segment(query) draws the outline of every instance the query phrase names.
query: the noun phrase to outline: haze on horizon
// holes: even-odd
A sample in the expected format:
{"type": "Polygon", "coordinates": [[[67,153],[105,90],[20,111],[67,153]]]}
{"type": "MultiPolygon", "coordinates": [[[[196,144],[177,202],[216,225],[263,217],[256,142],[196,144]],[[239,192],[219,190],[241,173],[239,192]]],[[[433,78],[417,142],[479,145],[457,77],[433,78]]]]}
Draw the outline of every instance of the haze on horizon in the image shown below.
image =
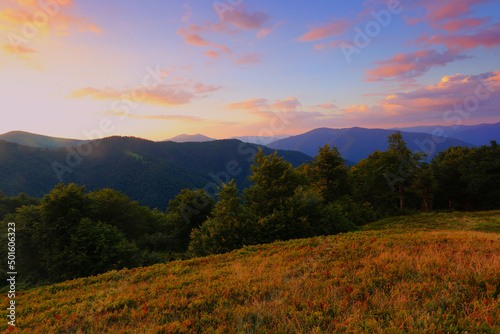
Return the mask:
{"type": "Polygon", "coordinates": [[[0,124],[0,133],[18,130],[59,137],[84,139],[101,128],[103,135],[126,135],[161,140],[185,133],[199,133],[215,138],[249,135],[299,134],[318,127],[350,127],[387,128],[420,125],[442,125],[492,123],[500,121],[500,3],[494,0],[430,1],[389,0],[337,1],[266,1],[261,0],[169,1],[23,0],[0,0],[0,92],[3,118],[0,124]]]}

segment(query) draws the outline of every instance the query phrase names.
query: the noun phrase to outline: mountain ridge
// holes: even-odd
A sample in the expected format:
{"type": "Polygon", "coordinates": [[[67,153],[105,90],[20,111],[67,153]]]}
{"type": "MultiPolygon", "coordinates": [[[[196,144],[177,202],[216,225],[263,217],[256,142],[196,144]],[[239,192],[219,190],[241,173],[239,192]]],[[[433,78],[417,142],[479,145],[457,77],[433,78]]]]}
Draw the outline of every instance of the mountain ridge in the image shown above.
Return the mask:
{"type": "MultiPolygon", "coordinates": [[[[354,162],[358,162],[367,157],[376,150],[383,151],[388,148],[387,137],[398,130],[374,129],[369,129],[358,127],[337,129],[331,128],[320,128],[312,130],[303,134],[276,141],[267,146],[274,149],[282,149],[299,151],[309,155],[315,156],[318,148],[327,144],[331,146],[336,146],[344,159],[354,162]]],[[[429,134],[402,132],[404,139],[408,145],[408,148],[414,151],[422,151],[425,153],[429,153],[430,157],[452,146],[476,146],[469,143],[450,138],[443,141],[435,138],[429,134]]]]}

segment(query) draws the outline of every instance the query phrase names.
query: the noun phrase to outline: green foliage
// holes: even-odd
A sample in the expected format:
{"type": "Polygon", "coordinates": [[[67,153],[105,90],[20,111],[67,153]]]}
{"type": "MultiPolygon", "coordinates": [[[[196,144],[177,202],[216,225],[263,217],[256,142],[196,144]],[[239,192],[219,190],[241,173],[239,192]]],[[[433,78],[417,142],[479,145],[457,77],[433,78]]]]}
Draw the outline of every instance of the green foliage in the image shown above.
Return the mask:
{"type": "Polygon", "coordinates": [[[425,155],[419,152],[415,153],[408,149],[406,144],[400,132],[396,132],[388,138],[389,148],[383,152],[376,151],[370,155],[367,159],[362,160],[352,168],[352,174],[355,182],[354,186],[356,197],[364,202],[366,201],[372,204],[379,215],[383,216],[396,213],[398,209],[401,211],[405,208],[405,202],[412,194],[408,191],[412,186],[415,181],[415,171],[419,169],[423,161],[425,155]]]}
{"type": "Polygon", "coordinates": [[[16,212],[18,208],[27,205],[36,205],[40,204],[40,199],[30,197],[23,193],[19,194],[18,196],[12,197],[8,197],[0,190],[0,221],[2,221],[8,214],[12,214],[16,212]]]}
{"type": "Polygon", "coordinates": [[[460,147],[452,147],[443,152],[441,152],[432,160],[432,167],[439,189],[436,195],[439,206],[445,208],[468,210],[473,209],[492,209],[500,207],[500,146],[493,140],[490,145],[472,149],[460,147]]]}
{"type": "Polygon", "coordinates": [[[218,201],[213,208],[210,219],[206,220],[200,227],[193,230],[189,247],[189,252],[197,256],[224,253],[241,247],[252,237],[246,232],[250,232],[246,228],[246,220],[243,216],[243,209],[241,205],[241,199],[238,195],[239,191],[235,184],[232,180],[229,184],[223,184],[218,195],[218,201]]]}
{"type": "Polygon", "coordinates": [[[319,153],[315,158],[315,160],[304,166],[304,172],[311,184],[319,190],[323,198],[329,203],[333,203],[334,202],[343,196],[350,194],[351,190],[348,181],[348,168],[345,164],[346,160],[341,157],[340,153],[336,147],[330,148],[329,144],[319,148],[319,153]]]}
{"type": "Polygon", "coordinates": [[[195,191],[187,189],[183,189],[174,199],[170,201],[166,216],[167,224],[167,231],[171,238],[170,249],[174,251],[181,252],[187,251],[189,245],[190,237],[192,230],[201,226],[209,217],[214,205],[214,201],[204,190],[200,189],[195,191]]]}
{"type": "MultiPolygon", "coordinates": [[[[143,268],[113,271],[94,277],[88,277],[25,291],[17,295],[19,327],[11,332],[34,333],[86,333],[90,334],[163,333],[415,333],[500,333],[500,263],[497,258],[500,253],[500,211],[492,212],[439,214],[427,213],[416,216],[388,219],[377,231],[371,223],[361,232],[251,246],[227,254],[161,264],[143,268]],[[486,221],[497,230],[486,233],[475,230],[486,221]]],[[[0,317],[6,318],[9,299],[4,297],[0,301],[0,317]]],[[[0,330],[8,327],[4,321],[0,330]]]]}
{"type": "Polygon", "coordinates": [[[160,248],[165,251],[165,235],[157,235],[166,225],[164,215],[140,206],[117,191],[106,189],[86,194],[85,188],[72,184],[66,185],[60,184],[44,197],[39,205],[23,206],[14,214],[7,217],[2,225],[3,229],[8,221],[16,222],[17,246],[19,254],[17,264],[22,280],[28,282],[52,282],[100,273],[113,269],[139,265],[145,261],[142,257],[160,248]],[[140,250],[136,245],[137,240],[141,245],[140,250]]]}

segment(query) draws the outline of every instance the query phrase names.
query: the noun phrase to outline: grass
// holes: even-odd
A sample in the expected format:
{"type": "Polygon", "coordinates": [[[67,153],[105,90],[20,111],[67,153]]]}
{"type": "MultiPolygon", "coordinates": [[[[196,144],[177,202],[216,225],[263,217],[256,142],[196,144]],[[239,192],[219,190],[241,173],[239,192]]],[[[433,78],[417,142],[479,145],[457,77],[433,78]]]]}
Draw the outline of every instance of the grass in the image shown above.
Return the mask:
{"type": "MultiPolygon", "coordinates": [[[[10,331],[22,333],[499,333],[500,327],[500,211],[479,213],[426,214],[381,221],[363,227],[363,231],[328,237],[305,239],[248,247],[228,254],[175,262],[138,269],[109,272],[103,275],[70,281],[21,293],[18,297],[18,328],[10,331]]],[[[0,301],[1,321],[5,321],[8,298],[0,301]]]]}

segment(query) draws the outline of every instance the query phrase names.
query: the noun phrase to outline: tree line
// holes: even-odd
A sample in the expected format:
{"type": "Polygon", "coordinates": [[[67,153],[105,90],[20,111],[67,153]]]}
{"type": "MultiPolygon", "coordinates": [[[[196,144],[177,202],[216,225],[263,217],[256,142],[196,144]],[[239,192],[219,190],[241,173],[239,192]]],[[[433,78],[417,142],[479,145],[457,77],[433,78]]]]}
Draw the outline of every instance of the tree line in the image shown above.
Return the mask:
{"type": "MultiPolygon", "coordinates": [[[[17,270],[22,281],[35,284],[49,283],[102,273],[109,270],[149,265],[174,259],[223,253],[248,245],[353,231],[365,223],[385,217],[434,210],[487,210],[500,208],[500,146],[495,142],[478,148],[452,147],[440,153],[427,163],[425,155],[408,149],[401,134],[397,132],[389,137],[387,151],[376,151],[349,169],[337,148],[324,145],[313,160],[296,168],[275,153],[265,156],[261,150],[256,154],[249,178],[251,186],[240,190],[233,181],[221,185],[216,199],[211,198],[204,190],[183,190],[171,201],[165,212],[143,206],[117,191],[109,189],[86,192],[84,186],[60,184],[40,200],[21,195],[11,198],[0,194],[0,216],[4,232],[8,222],[16,222],[17,270]]],[[[6,251],[6,237],[2,232],[1,253],[6,251]]]]}

